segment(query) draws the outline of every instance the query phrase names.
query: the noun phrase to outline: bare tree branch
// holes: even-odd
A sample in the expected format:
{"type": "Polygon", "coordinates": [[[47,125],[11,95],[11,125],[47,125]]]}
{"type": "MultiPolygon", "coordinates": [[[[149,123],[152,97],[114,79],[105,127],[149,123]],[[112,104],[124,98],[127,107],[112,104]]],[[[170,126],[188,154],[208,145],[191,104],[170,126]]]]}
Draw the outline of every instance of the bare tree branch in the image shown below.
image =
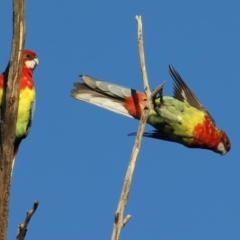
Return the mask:
{"type": "Polygon", "coordinates": [[[122,228],[123,227],[124,227],[131,218],[131,215],[127,215],[123,220],[122,228]]]}
{"type": "Polygon", "coordinates": [[[7,238],[8,215],[9,209],[10,188],[11,180],[11,172],[13,157],[13,149],[15,137],[15,133],[19,98],[19,84],[20,76],[22,68],[22,52],[24,47],[25,39],[25,0],[13,0],[13,34],[11,54],[9,65],[9,68],[6,69],[8,77],[7,83],[6,96],[5,104],[6,102],[6,108],[1,110],[0,145],[0,213],[0,240],[6,240],[7,238]]]}
{"type": "Polygon", "coordinates": [[[28,211],[26,216],[25,221],[24,223],[18,225],[18,231],[17,238],[15,239],[20,240],[24,240],[26,235],[27,231],[28,224],[32,217],[35,212],[36,211],[39,204],[39,202],[37,201],[35,201],[32,209],[28,211]]]}
{"type": "Polygon", "coordinates": [[[135,16],[138,24],[138,42],[140,62],[141,69],[142,73],[144,88],[145,93],[147,97],[146,106],[141,118],[137,134],[132,152],[124,182],[122,190],[117,209],[115,215],[114,225],[112,235],[112,240],[119,240],[121,230],[130,219],[131,217],[129,214],[123,221],[123,216],[124,210],[126,206],[130,190],[130,188],[135,167],[140,149],[142,137],[145,126],[150,109],[152,105],[151,98],[151,92],[149,87],[146,68],[145,61],[144,53],[143,40],[142,25],[141,16],[135,16]]]}
{"type": "MultiPolygon", "coordinates": [[[[138,42],[139,54],[141,70],[142,74],[144,89],[145,93],[147,97],[147,103],[151,104],[151,97],[150,99],[151,93],[150,88],[149,86],[147,74],[145,61],[144,46],[143,38],[142,21],[141,16],[136,16],[136,18],[138,25],[138,42]]],[[[148,104],[147,105],[148,107],[148,104]]]]}

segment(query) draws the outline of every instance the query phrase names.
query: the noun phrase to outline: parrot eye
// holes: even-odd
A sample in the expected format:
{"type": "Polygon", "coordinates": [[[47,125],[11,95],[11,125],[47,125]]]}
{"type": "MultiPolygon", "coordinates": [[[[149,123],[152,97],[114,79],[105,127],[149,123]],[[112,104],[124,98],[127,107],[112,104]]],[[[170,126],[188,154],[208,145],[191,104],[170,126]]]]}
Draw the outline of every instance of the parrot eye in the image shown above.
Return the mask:
{"type": "Polygon", "coordinates": [[[30,54],[27,54],[26,56],[27,58],[31,58],[30,54]]]}

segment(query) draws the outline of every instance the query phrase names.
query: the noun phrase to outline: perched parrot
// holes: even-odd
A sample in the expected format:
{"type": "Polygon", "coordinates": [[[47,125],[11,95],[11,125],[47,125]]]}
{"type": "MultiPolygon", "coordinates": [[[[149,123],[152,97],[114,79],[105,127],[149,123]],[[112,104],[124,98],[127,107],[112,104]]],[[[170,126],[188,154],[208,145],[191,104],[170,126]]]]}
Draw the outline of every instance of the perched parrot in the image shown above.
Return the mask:
{"type": "MultiPolygon", "coordinates": [[[[226,154],[230,150],[231,146],[230,141],[225,132],[217,128],[213,119],[209,113],[186,84],[177,71],[170,64],[169,69],[169,73],[173,79],[174,87],[174,92],[173,97],[165,96],[158,96],[154,102],[154,108],[150,110],[147,122],[156,129],[152,132],[148,132],[144,133],[144,136],[178,143],[190,148],[199,148],[211,150],[222,155],[226,154]]],[[[145,94],[132,89],[106,82],[104,82],[86,75],[80,75],[83,82],[74,84],[75,88],[71,92],[71,96],[76,99],[90,103],[117,113],[131,118],[140,119],[144,109],[146,100],[145,94]]],[[[129,135],[135,135],[135,133],[129,135]]]]}
{"type": "MultiPolygon", "coordinates": [[[[17,153],[19,146],[22,140],[27,137],[31,126],[35,107],[35,101],[36,95],[34,85],[34,81],[32,75],[33,75],[33,71],[39,62],[36,54],[30,50],[23,50],[23,59],[22,72],[20,82],[20,88],[19,103],[16,128],[16,133],[14,147],[13,165],[14,164],[15,157],[17,153]]],[[[5,108],[5,101],[4,97],[5,97],[6,86],[8,74],[8,66],[6,70],[0,76],[0,103],[1,111],[4,112],[5,108]]],[[[14,167],[12,165],[12,172],[14,167]]]]}

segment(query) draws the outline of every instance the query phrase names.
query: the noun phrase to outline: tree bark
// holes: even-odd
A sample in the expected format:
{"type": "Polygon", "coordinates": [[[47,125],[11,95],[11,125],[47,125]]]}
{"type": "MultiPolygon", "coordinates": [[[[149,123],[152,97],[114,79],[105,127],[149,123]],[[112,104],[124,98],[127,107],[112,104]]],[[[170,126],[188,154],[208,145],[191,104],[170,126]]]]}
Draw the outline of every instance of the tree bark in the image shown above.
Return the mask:
{"type": "Polygon", "coordinates": [[[17,117],[19,98],[19,84],[22,67],[22,53],[24,48],[25,38],[25,0],[13,0],[13,33],[11,53],[10,61],[6,71],[8,71],[8,78],[6,88],[6,95],[4,96],[2,101],[5,101],[5,108],[1,110],[0,144],[0,240],[6,240],[7,238],[8,217],[9,209],[10,190],[11,180],[11,176],[13,157],[13,149],[14,143],[17,117]]]}

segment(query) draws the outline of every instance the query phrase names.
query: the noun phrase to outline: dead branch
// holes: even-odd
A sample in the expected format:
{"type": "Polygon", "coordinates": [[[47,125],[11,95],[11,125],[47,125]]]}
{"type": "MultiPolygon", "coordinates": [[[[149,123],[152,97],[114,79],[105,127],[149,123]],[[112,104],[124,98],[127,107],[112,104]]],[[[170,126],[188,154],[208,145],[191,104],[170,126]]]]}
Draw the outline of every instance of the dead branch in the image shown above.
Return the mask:
{"type": "MultiPolygon", "coordinates": [[[[146,106],[141,118],[137,134],[133,148],[127,171],[124,182],[118,205],[115,215],[114,225],[112,235],[112,240],[119,240],[121,230],[130,219],[132,217],[128,214],[123,220],[123,215],[127,202],[130,190],[133,175],[138,155],[140,150],[142,137],[149,112],[153,107],[152,99],[156,97],[156,92],[152,95],[149,87],[147,73],[146,69],[144,52],[143,41],[142,23],[141,16],[135,16],[138,24],[138,43],[140,63],[143,81],[144,89],[147,98],[146,102],[146,106]]],[[[161,91],[158,87],[158,92],[161,91]]]]}
{"type": "Polygon", "coordinates": [[[24,223],[18,225],[18,231],[17,238],[15,239],[20,240],[24,240],[27,232],[28,223],[29,223],[39,204],[39,202],[37,201],[35,201],[32,209],[28,211],[26,216],[25,221],[24,223]]]}
{"type": "Polygon", "coordinates": [[[11,55],[9,65],[8,72],[8,76],[6,92],[6,104],[5,113],[1,108],[1,116],[0,139],[0,240],[6,240],[7,238],[8,215],[9,209],[10,188],[11,180],[11,172],[13,157],[13,149],[15,137],[15,133],[19,98],[19,83],[22,66],[22,52],[24,47],[25,37],[25,0],[13,0],[13,35],[12,42],[11,55]]]}

